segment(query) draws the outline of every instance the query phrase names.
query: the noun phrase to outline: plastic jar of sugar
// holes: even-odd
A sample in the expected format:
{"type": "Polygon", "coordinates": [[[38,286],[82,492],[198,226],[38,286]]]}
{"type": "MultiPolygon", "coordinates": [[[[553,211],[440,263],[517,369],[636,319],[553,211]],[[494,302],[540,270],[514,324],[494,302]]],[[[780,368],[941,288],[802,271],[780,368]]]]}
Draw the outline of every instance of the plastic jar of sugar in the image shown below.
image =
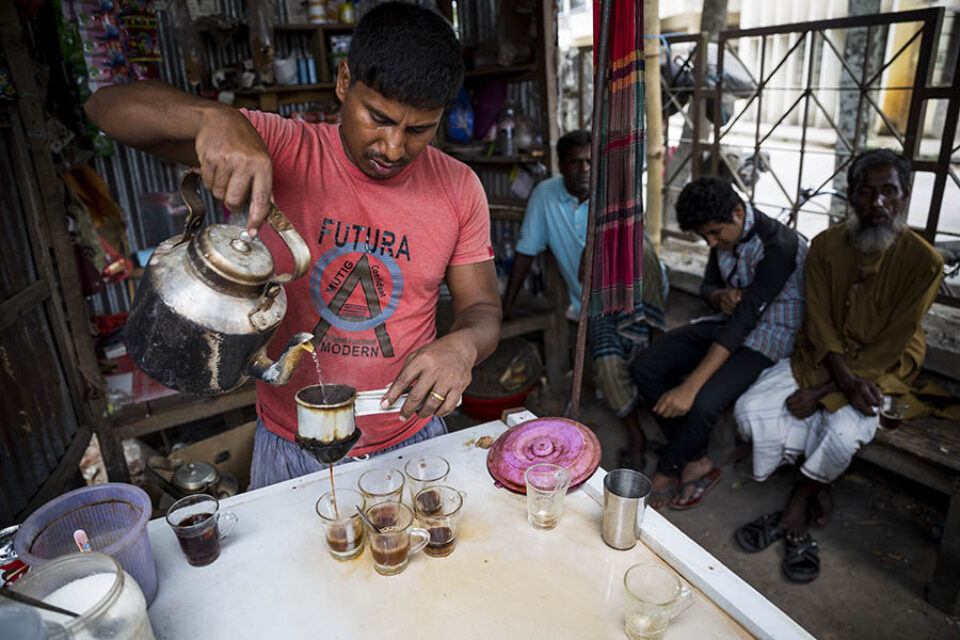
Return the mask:
{"type": "Polygon", "coordinates": [[[24,578],[11,585],[13,590],[79,614],[77,618],[42,610],[41,614],[45,622],[56,623],[48,626],[48,639],[70,638],[77,640],[155,640],[142,591],[135,580],[125,572],[117,561],[104,553],[93,552],[71,554],[59,557],[31,570],[24,578]],[[50,627],[60,625],[64,629],[51,632],[50,627]]]}

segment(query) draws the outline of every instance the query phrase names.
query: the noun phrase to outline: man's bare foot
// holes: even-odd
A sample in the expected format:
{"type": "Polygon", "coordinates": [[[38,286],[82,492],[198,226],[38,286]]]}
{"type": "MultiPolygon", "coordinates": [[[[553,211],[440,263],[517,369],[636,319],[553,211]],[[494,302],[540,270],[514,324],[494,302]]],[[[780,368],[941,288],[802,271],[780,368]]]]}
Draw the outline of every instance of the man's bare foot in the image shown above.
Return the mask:
{"type": "Polygon", "coordinates": [[[703,458],[688,463],[683,469],[681,473],[681,484],[685,484],[680,495],[675,502],[680,505],[685,505],[690,502],[698,488],[686,483],[691,483],[704,477],[712,471],[714,467],[713,463],[708,457],[704,456],[703,458]]]}
{"type": "Polygon", "coordinates": [[[660,509],[665,506],[675,498],[675,491],[679,481],[677,477],[667,475],[657,472],[652,479],[652,489],[648,504],[655,509],[660,509]]]}
{"type": "Polygon", "coordinates": [[[806,478],[802,478],[795,483],[789,499],[778,522],[778,528],[783,531],[788,540],[796,542],[802,541],[808,534],[811,521],[810,514],[811,508],[821,490],[828,489],[828,485],[806,478]]]}
{"type": "Polygon", "coordinates": [[[809,517],[813,524],[818,527],[824,527],[829,521],[832,514],[833,508],[832,486],[828,484],[821,487],[810,502],[809,511],[809,517]]]}

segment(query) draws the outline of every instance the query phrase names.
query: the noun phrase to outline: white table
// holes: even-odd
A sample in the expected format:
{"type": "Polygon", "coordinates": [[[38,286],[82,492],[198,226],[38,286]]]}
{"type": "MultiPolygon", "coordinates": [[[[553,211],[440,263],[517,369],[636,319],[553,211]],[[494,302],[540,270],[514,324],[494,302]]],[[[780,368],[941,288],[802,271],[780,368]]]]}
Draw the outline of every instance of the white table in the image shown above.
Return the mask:
{"type": "Polygon", "coordinates": [[[337,467],[337,487],[354,487],[361,472],[375,466],[401,467],[412,456],[425,453],[443,455],[451,464],[449,483],[468,492],[456,549],[447,559],[416,554],[403,574],[386,578],[375,573],[369,551],[344,564],[330,558],[314,503],[330,487],[327,472],[314,474],[224,500],[221,508],[239,514],[238,529],[224,544],[220,558],[209,567],[189,567],[169,526],[160,518],[149,523],[149,533],[158,572],[159,592],[149,611],[155,634],[159,639],[228,638],[338,638],[575,639],[623,638],[624,571],[640,561],[665,562],[696,588],[695,603],[673,621],[664,638],[812,638],[803,629],[653,510],[646,510],[641,544],[625,552],[606,547],[600,534],[603,469],[599,469],[583,487],[568,494],[560,524],[552,531],[535,530],[525,520],[525,498],[495,486],[485,466],[487,451],[474,445],[478,437],[500,435],[508,427],[499,420],[437,438],[367,461],[337,467]]]}

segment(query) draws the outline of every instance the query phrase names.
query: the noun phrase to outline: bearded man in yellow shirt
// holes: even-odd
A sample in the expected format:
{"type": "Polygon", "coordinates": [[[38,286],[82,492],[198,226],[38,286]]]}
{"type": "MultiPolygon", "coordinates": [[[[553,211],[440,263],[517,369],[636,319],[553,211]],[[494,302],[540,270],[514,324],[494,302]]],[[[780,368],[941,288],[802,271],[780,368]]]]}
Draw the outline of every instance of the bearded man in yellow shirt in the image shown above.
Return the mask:
{"type": "Polygon", "coordinates": [[[737,530],[736,538],[741,548],[754,553],[785,537],[787,549],[781,567],[786,578],[796,582],[809,582],[819,575],[819,552],[808,531],[811,524],[825,525],[832,509],[831,483],[842,474],[859,448],[873,438],[878,426],[878,409],[885,394],[905,394],[921,369],[926,347],[922,321],[934,300],[942,273],[943,259],[925,240],[906,226],[910,161],[888,150],[869,150],[856,157],[848,169],[849,199],[855,214],[845,222],[827,229],[812,240],[806,263],[806,316],[793,354],[765,371],[735,405],[735,416],[741,436],[753,441],[753,475],[761,482],[782,465],[803,459],[801,474],[783,511],[767,514],[737,530]]]}

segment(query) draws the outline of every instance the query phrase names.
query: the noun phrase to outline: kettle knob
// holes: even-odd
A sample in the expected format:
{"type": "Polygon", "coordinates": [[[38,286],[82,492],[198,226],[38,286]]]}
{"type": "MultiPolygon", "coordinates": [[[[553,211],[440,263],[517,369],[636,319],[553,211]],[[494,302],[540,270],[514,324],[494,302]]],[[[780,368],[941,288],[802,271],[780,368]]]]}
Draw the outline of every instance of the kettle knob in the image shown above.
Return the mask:
{"type": "Polygon", "coordinates": [[[250,244],[254,241],[245,229],[240,233],[238,238],[231,241],[230,245],[235,250],[244,254],[249,253],[250,249],[250,244]]]}

